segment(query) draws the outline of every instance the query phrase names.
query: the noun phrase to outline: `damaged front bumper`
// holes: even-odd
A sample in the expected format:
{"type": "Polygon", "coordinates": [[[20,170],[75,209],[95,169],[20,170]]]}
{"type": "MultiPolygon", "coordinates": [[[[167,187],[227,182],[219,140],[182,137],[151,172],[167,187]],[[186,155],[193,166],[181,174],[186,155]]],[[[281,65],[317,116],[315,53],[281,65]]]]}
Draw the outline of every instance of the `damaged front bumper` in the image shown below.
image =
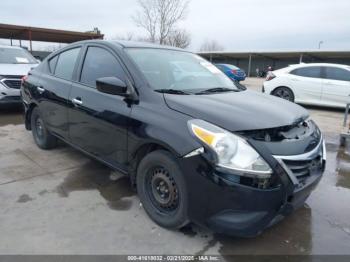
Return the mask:
{"type": "Polygon", "coordinates": [[[270,154],[263,146],[256,144],[256,149],[265,159],[273,169],[272,181],[268,187],[261,188],[258,184],[250,184],[246,181],[239,180],[230,174],[226,174],[209,163],[203,154],[197,154],[181,159],[180,163],[186,178],[189,192],[189,208],[188,213],[191,220],[197,223],[210,228],[217,232],[235,236],[248,237],[256,236],[268,227],[274,224],[297,208],[302,206],[321,178],[326,165],[326,153],[324,140],[320,137],[318,145],[309,152],[304,154],[283,156],[270,154]]]}

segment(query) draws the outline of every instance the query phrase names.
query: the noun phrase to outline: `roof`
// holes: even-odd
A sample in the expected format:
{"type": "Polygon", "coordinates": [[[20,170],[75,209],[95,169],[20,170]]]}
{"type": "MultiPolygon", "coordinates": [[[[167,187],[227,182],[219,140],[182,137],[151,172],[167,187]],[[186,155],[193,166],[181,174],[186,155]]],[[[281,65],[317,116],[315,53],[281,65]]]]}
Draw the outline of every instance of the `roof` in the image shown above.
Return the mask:
{"type": "Polygon", "coordinates": [[[204,56],[221,57],[229,57],[242,58],[246,58],[250,55],[254,56],[258,56],[269,58],[289,58],[298,56],[302,55],[311,56],[317,58],[350,58],[350,50],[292,50],[291,51],[285,50],[273,51],[217,51],[199,52],[197,53],[204,56]]]}
{"type": "Polygon", "coordinates": [[[301,63],[299,64],[294,64],[289,66],[292,67],[306,67],[319,66],[323,66],[336,67],[349,69],[350,67],[349,65],[338,64],[332,63],[301,63]]]}
{"type": "Polygon", "coordinates": [[[90,39],[103,39],[104,34],[89,32],[81,32],[51,29],[44,28],[23,26],[4,24],[0,24],[0,38],[10,39],[27,40],[47,42],[66,43],[72,43],[78,41],[90,39]]]}
{"type": "Polygon", "coordinates": [[[143,42],[133,41],[115,40],[111,40],[113,41],[106,41],[114,44],[118,44],[126,48],[148,48],[167,49],[180,51],[183,51],[188,52],[188,51],[183,49],[171,46],[155,44],[156,43],[143,42]]]}

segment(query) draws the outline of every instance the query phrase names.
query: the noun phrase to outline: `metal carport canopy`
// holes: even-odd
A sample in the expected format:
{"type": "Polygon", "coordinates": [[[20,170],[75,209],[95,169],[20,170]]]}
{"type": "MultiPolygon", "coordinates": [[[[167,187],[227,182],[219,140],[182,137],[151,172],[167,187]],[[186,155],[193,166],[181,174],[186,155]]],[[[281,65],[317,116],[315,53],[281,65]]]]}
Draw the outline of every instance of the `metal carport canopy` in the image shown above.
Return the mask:
{"type": "Polygon", "coordinates": [[[198,52],[199,55],[205,57],[211,61],[216,58],[227,58],[244,59],[248,59],[248,77],[251,73],[251,69],[252,59],[258,57],[262,57],[268,59],[275,60],[295,58],[297,57],[299,58],[299,62],[303,62],[303,57],[312,57],[318,59],[340,59],[338,58],[345,59],[350,59],[350,50],[347,51],[343,50],[311,50],[289,51],[284,51],[242,51],[241,52],[237,51],[216,51],[198,52]]]}
{"type": "Polygon", "coordinates": [[[268,57],[273,59],[277,59],[290,58],[297,57],[301,55],[309,55],[314,56],[320,58],[350,58],[350,50],[347,51],[343,50],[339,51],[339,50],[308,50],[302,51],[257,51],[245,52],[247,51],[240,52],[236,51],[230,52],[232,51],[216,51],[202,52],[198,52],[198,54],[207,57],[227,57],[242,58],[246,58],[250,56],[250,55],[255,56],[261,56],[268,57]]]}
{"type": "Polygon", "coordinates": [[[45,42],[66,43],[70,43],[83,40],[94,39],[103,39],[103,34],[87,32],[87,33],[83,32],[79,32],[62,30],[32,27],[14,25],[4,24],[0,24],[0,38],[19,40],[40,41],[45,42]]]}

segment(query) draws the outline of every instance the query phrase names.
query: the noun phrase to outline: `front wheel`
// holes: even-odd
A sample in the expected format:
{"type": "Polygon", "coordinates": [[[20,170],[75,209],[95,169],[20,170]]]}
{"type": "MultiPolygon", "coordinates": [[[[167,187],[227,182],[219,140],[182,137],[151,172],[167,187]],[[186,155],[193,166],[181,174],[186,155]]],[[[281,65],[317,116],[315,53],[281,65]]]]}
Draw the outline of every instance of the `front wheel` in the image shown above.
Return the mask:
{"type": "Polygon", "coordinates": [[[189,221],[187,216],[188,202],[188,194],[184,177],[176,160],[169,152],[163,150],[159,150],[150,153],[143,158],[139,165],[137,172],[137,191],[142,204],[145,210],[152,220],[153,220],[162,227],[174,229],[180,228],[186,225],[189,221]]]}
{"type": "Polygon", "coordinates": [[[51,149],[57,146],[57,138],[52,135],[47,129],[40,113],[39,109],[36,107],[32,110],[31,117],[31,128],[34,140],[38,147],[42,149],[51,149]]]}
{"type": "Polygon", "coordinates": [[[272,95],[276,96],[289,101],[292,102],[294,102],[295,97],[292,90],[290,88],[286,87],[277,87],[272,93],[272,95]]]}

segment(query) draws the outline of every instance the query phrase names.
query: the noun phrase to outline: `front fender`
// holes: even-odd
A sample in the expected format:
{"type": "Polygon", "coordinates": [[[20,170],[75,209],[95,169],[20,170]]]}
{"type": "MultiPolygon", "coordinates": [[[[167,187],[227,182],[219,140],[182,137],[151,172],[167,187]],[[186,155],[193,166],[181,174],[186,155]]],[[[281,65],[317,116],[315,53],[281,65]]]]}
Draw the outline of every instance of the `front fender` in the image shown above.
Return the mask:
{"type": "Polygon", "coordinates": [[[165,106],[160,109],[155,109],[154,106],[147,108],[140,106],[133,108],[128,133],[128,153],[130,160],[137,150],[144,145],[154,143],[166,149],[171,152],[177,157],[181,157],[198,148],[202,145],[192,137],[188,128],[187,123],[191,118],[191,117],[170,109],[165,106]]]}

